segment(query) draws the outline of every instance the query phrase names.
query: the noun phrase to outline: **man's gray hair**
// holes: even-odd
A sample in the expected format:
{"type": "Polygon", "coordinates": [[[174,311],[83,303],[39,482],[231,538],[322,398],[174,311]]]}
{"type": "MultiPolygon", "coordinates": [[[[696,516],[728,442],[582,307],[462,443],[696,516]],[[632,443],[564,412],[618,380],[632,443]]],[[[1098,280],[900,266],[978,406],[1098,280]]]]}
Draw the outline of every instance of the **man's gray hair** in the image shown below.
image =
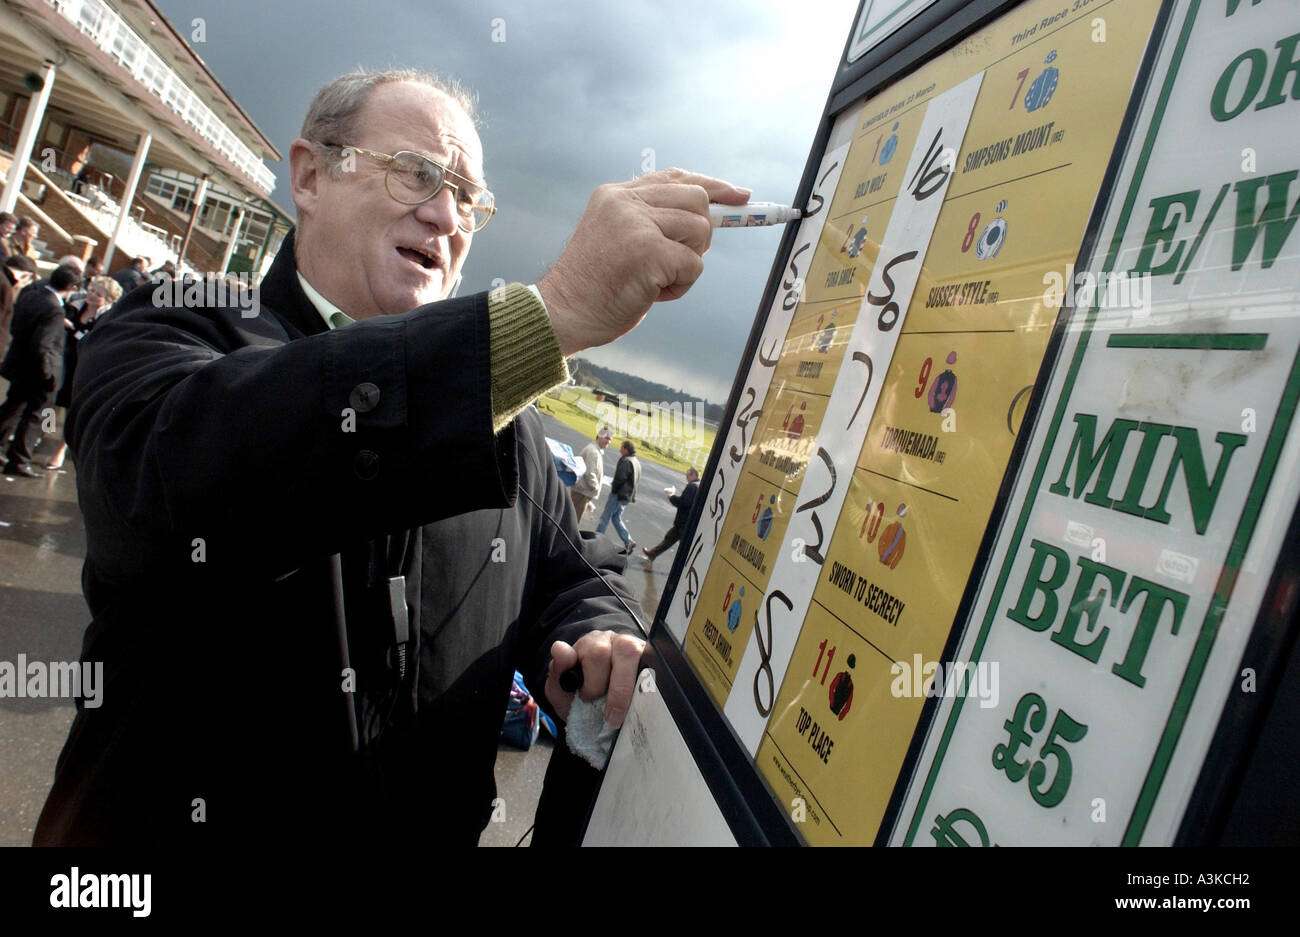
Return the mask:
{"type": "MultiPolygon", "coordinates": [[[[299,136],[319,144],[355,144],[357,118],[371,90],[383,83],[412,82],[426,85],[444,94],[461,107],[474,126],[478,126],[474,97],[466,88],[456,81],[419,69],[374,70],[359,68],[331,81],[318,91],[309,107],[299,136]]],[[[341,151],[331,150],[328,158],[331,176],[339,179],[343,159],[341,151]]]]}

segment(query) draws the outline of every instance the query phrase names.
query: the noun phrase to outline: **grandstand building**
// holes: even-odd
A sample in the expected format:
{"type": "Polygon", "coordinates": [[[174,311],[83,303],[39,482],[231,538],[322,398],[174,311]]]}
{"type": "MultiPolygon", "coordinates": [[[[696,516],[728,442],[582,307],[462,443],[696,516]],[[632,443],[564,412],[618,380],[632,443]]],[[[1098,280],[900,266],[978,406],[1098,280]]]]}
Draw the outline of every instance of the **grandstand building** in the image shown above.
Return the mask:
{"type": "MultiPolygon", "coordinates": [[[[39,221],[43,261],[70,253],[104,258],[111,273],[136,256],[146,256],[151,269],[170,259],[195,272],[246,272],[261,276],[293,221],[269,199],[276,179],[265,162],[282,156],[209,69],[182,33],[147,0],[0,0],[0,209],[39,221]]],[[[203,24],[181,24],[199,39],[203,24]]]]}

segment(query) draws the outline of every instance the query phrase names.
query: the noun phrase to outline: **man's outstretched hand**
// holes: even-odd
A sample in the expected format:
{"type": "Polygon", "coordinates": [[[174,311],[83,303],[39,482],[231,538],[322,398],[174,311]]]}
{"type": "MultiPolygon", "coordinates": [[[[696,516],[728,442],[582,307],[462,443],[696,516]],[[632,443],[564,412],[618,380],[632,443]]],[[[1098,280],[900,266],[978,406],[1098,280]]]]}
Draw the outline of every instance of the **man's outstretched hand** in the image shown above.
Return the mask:
{"type": "Polygon", "coordinates": [[[562,641],[553,642],[545,689],[546,696],[559,716],[566,721],[574,695],[560,688],[560,676],[579,662],[582,666],[583,682],[578,692],[582,699],[590,701],[606,694],[605,721],[614,728],[620,728],[635,690],[639,662],[646,641],[629,635],[606,631],[593,631],[583,636],[572,646],[562,641]]]}
{"type": "Polygon", "coordinates": [[[564,356],[610,342],[636,327],[653,303],[682,297],[703,271],[702,255],[709,249],[712,232],[708,214],[709,202],[737,205],[746,203],[751,192],[711,177],[671,168],[621,183],[603,185],[595,190],[572,238],[554,266],[538,283],[564,356]]]}

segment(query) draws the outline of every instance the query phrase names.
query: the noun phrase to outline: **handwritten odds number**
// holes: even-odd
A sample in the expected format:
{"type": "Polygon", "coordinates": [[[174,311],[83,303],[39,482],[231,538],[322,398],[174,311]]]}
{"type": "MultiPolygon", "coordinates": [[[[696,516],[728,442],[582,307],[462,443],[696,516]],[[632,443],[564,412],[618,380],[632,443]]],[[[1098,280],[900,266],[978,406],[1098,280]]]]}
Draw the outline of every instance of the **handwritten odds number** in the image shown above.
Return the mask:
{"type": "Polygon", "coordinates": [[[749,399],[743,407],[735,422],[736,426],[741,429],[741,438],[739,446],[735,445],[731,447],[729,454],[732,466],[738,465],[743,456],[748,444],[749,428],[752,423],[760,417],[762,412],[761,408],[751,411],[751,408],[756,401],[756,391],[751,386],[745,389],[749,399]]]}
{"type": "Polygon", "coordinates": [[[887,292],[882,295],[868,294],[867,299],[868,303],[875,306],[882,306],[878,319],[878,326],[881,331],[890,331],[897,323],[901,307],[893,300],[896,285],[891,275],[891,270],[895,265],[913,260],[918,256],[918,251],[912,250],[897,255],[890,260],[884,267],[881,275],[887,292]]]}
{"type": "Polygon", "coordinates": [[[694,600],[698,594],[699,584],[699,576],[695,566],[703,547],[703,534],[699,533],[696,537],[691,547],[689,560],[687,564],[686,585],[683,597],[683,607],[685,615],[689,618],[692,612],[694,600]]]}
{"type": "MultiPolygon", "coordinates": [[[[837,482],[837,474],[829,454],[824,447],[819,447],[817,454],[826,466],[830,476],[829,485],[823,494],[804,503],[796,508],[795,513],[813,509],[829,501],[837,482]]],[[[814,511],[811,516],[811,521],[817,534],[817,540],[815,544],[804,544],[804,554],[819,565],[824,565],[824,555],[820,552],[824,539],[824,533],[818,514],[814,511]]]]}
{"type": "Polygon", "coordinates": [[[771,664],[772,642],[772,603],[775,599],[785,605],[787,611],[793,611],[793,603],[781,590],[775,590],[767,598],[764,609],[764,622],[754,629],[760,656],[760,662],[754,676],[753,685],[753,696],[756,707],[761,715],[765,717],[769,715],[774,703],[775,687],[771,664]],[[766,686],[766,703],[760,689],[760,678],[765,678],[766,686]],[[766,631],[766,641],[764,637],[764,626],[766,631]]]}
{"type": "Polygon", "coordinates": [[[796,262],[800,255],[812,247],[812,243],[806,243],[794,252],[789,261],[790,277],[783,281],[783,288],[787,291],[782,301],[782,311],[791,311],[797,306],[802,290],[802,278],[796,262]]]}
{"type": "Polygon", "coordinates": [[[911,193],[916,201],[924,201],[936,193],[944,184],[951,170],[954,156],[944,148],[941,142],[942,127],[936,133],[924,159],[911,180],[911,193]]]}
{"type": "MultiPolygon", "coordinates": [[[[787,291],[782,300],[782,311],[791,311],[797,306],[803,291],[803,280],[796,262],[804,252],[812,248],[812,243],[808,242],[799,247],[790,258],[789,265],[790,276],[783,282],[783,289],[787,291]]],[[[818,215],[825,205],[825,198],[815,190],[810,196],[808,204],[801,215],[805,220],[818,215]]],[[[818,190],[825,183],[839,165],[837,160],[826,171],[818,184],[818,190]]]]}
{"type": "MultiPolygon", "coordinates": [[[[816,190],[810,197],[808,205],[802,213],[803,218],[810,218],[818,214],[822,209],[825,203],[824,199],[816,190]]],[[[834,171],[839,166],[838,160],[830,165],[817,185],[818,190],[823,186],[834,171]]]]}
{"type": "Polygon", "coordinates": [[[710,507],[710,516],[714,518],[714,541],[717,542],[720,532],[720,527],[724,517],[726,503],[722,493],[725,486],[725,473],[720,467],[718,473],[717,489],[715,493],[714,501],[710,507]]]}
{"type": "MultiPolygon", "coordinates": [[[[732,446],[729,452],[732,466],[738,465],[748,446],[749,426],[763,414],[761,408],[751,410],[756,402],[756,391],[750,386],[746,391],[749,398],[736,420],[736,426],[741,429],[741,444],[732,446]]],[[[798,303],[804,288],[796,260],[813,245],[807,242],[795,251],[789,262],[790,276],[783,284],[786,293],[782,301],[783,311],[791,311],[798,303]]],[[[684,593],[684,606],[688,616],[699,585],[699,576],[695,566],[702,550],[702,534],[693,543],[687,574],[687,588],[684,593]]],[[[714,520],[714,538],[716,543],[725,510],[725,501],[722,494],[725,484],[725,473],[719,468],[717,474],[717,488],[710,512],[714,520]]],[[[760,343],[757,360],[766,367],[774,367],[779,359],[780,339],[773,339],[769,350],[764,350],[760,343]]],[[[805,219],[815,217],[824,207],[827,200],[817,191],[813,191],[802,214],[805,219]]],[[[815,188],[821,189],[839,166],[838,160],[830,164],[815,188]]],[[[770,684],[770,664],[768,674],[770,684]]]]}
{"type": "Polygon", "coordinates": [[[854,351],[851,359],[865,364],[867,369],[867,377],[860,398],[847,426],[846,429],[851,428],[859,412],[867,394],[871,387],[874,373],[874,368],[872,360],[865,352],[858,352],[854,351]]]}

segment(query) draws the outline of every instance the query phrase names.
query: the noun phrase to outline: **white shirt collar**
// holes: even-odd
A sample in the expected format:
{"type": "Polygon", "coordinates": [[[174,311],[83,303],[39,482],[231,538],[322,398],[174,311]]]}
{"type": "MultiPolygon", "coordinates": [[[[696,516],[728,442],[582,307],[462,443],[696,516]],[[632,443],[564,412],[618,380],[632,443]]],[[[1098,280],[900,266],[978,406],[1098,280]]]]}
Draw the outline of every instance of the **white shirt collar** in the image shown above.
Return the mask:
{"type": "Polygon", "coordinates": [[[305,293],[328,328],[331,330],[352,324],[355,320],[343,313],[338,307],[331,303],[310,284],[301,273],[297,272],[298,280],[305,293]]]}

